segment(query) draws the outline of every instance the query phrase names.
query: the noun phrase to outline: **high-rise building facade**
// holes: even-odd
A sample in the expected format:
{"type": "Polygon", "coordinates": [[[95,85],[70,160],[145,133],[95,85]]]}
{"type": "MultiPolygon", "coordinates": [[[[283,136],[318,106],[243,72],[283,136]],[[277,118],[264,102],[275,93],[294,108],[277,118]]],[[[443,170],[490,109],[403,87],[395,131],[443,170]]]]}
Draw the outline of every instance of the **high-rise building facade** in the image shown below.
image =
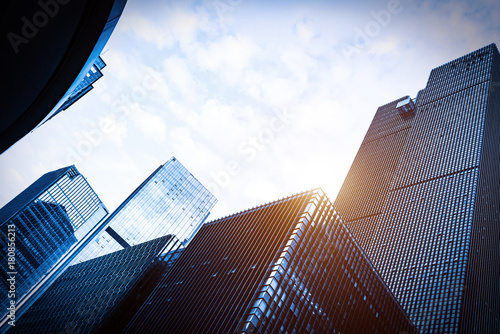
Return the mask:
{"type": "Polygon", "coordinates": [[[414,115],[411,111],[403,116],[397,108],[398,103],[406,100],[410,97],[404,97],[379,108],[364,139],[341,189],[334,203],[345,223],[361,247],[366,250],[371,241],[376,223],[379,219],[386,199],[409,132],[413,123],[414,115]]]}
{"type": "Polygon", "coordinates": [[[141,287],[141,285],[153,286],[164,272],[169,264],[163,260],[162,253],[174,243],[176,252],[182,249],[181,243],[174,236],[168,235],[72,266],[66,270],[17,322],[15,326],[8,333],[120,333],[119,323],[125,321],[129,312],[121,311],[125,302],[127,310],[136,311],[147,296],[148,291],[141,287]]]}
{"type": "Polygon", "coordinates": [[[40,126],[61,112],[67,109],[77,101],[91,90],[93,89],[93,84],[99,79],[103,76],[101,70],[107,65],[100,56],[96,58],[94,64],[90,68],[88,72],[81,80],[78,84],[64,101],[61,106],[56,109],[51,111],[41,123],[36,127],[40,126]]]}
{"type": "Polygon", "coordinates": [[[346,224],[410,317],[423,333],[500,333],[500,284],[499,268],[500,264],[500,185],[499,151],[500,131],[500,59],[497,47],[492,44],[432,70],[426,87],[418,95],[415,102],[405,97],[379,108],[335,202],[335,207],[346,220],[346,224]]]}
{"type": "Polygon", "coordinates": [[[6,83],[0,91],[0,99],[2,103],[2,111],[0,115],[0,154],[57,112],[87,76],[99,63],[99,56],[110,37],[126,5],[126,0],[97,0],[63,1],[42,0],[38,1],[12,1],[2,8],[2,23],[0,27],[0,34],[6,37],[0,40],[3,64],[2,77],[6,83]],[[50,17],[50,24],[43,19],[41,24],[24,21],[34,17],[50,17]]]}
{"type": "Polygon", "coordinates": [[[126,328],[125,333],[319,333],[401,333],[417,333],[409,319],[373,268],[342,222],[329,200],[319,188],[292,196],[204,224],[156,287],[126,328]]]}
{"type": "Polygon", "coordinates": [[[104,220],[108,213],[106,208],[86,180],[73,165],[45,174],[7,204],[0,211],[0,221],[2,241],[2,252],[0,252],[1,272],[1,298],[3,311],[14,300],[16,307],[30,299],[41,289],[57,276],[69,263],[80,246],[104,220]]]}
{"type": "Polygon", "coordinates": [[[185,244],[192,235],[206,219],[217,200],[174,156],[173,157],[163,165],[157,168],[108,218],[102,231],[80,254],[72,263],[76,263],[84,261],[151,240],[169,234],[173,235],[185,244]]]}

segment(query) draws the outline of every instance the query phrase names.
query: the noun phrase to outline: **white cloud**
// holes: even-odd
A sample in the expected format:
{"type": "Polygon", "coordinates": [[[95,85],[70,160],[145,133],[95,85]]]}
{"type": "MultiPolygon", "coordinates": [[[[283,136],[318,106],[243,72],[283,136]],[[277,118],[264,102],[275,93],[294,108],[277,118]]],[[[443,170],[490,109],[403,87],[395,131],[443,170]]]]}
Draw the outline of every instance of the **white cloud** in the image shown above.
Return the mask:
{"type": "Polygon", "coordinates": [[[164,27],[156,22],[149,19],[141,15],[133,13],[122,18],[125,21],[121,25],[122,27],[126,27],[132,31],[136,38],[155,44],[157,48],[161,49],[167,47],[171,47],[174,42],[174,37],[170,29],[164,29],[164,27]]]}
{"type": "Polygon", "coordinates": [[[169,48],[178,43],[182,46],[190,43],[195,40],[199,31],[208,31],[213,29],[204,10],[197,10],[197,8],[190,8],[187,3],[179,2],[168,2],[160,4],[157,3],[155,7],[144,10],[138,9],[127,11],[122,17],[119,25],[121,32],[132,32],[133,36],[138,40],[154,44],[159,49],[169,48]]]}
{"type": "Polygon", "coordinates": [[[132,124],[138,128],[142,133],[144,137],[148,139],[152,139],[157,142],[161,143],[165,141],[167,136],[167,126],[163,118],[156,114],[151,112],[147,112],[143,110],[138,106],[132,110],[131,116],[131,120],[132,124]]]}
{"type": "Polygon", "coordinates": [[[295,24],[295,33],[298,38],[302,43],[306,43],[306,44],[317,34],[314,26],[313,23],[308,20],[303,20],[295,24]]]}
{"type": "Polygon", "coordinates": [[[204,43],[197,43],[192,46],[187,53],[187,55],[193,63],[203,71],[209,71],[222,78],[223,80],[233,84],[237,84],[243,72],[251,65],[254,58],[259,57],[260,51],[258,46],[250,40],[241,36],[226,35],[212,42],[204,43]]]}
{"type": "Polygon", "coordinates": [[[392,57],[397,56],[399,52],[398,52],[401,47],[399,40],[393,37],[387,38],[380,38],[373,41],[369,50],[369,54],[375,54],[379,56],[384,55],[391,55],[392,57]]]}
{"type": "Polygon", "coordinates": [[[24,179],[22,175],[16,170],[12,168],[9,168],[9,176],[13,178],[13,180],[17,183],[22,183],[24,179]]]}
{"type": "Polygon", "coordinates": [[[163,61],[162,65],[165,79],[170,83],[169,88],[181,94],[182,99],[186,101],[195,101],[200,98],[199,94],[202,88],[197,79],[193,76],[192,71],[184,59],[178,56],[171,56],[163,61]]]}
{"type": "Polygon", "coordinates": [[[201,28],[199,20],[197,14],[191,11],[178,8],[173,8],[165,18],[164,22],[168,24],[166,28],[170,30],[173,37],[182,44],[189,44],[195,40],[198,29],[201,28]]]}
{"type": "Polygon", "coordinates": [[[303,88],[300,85],[293,81],[284,79],[273,78],[262,83],[262,92],[263,100],[272,106],[277,107],[282,107],[287,105],[301,93],[303,88]]]}
{"type": "Polygon", "coordinates": [[[101,120],[112,122],[115,126],[82,160],[79,166],[106,204],[113,208],[161,163],[174,155],[204,183],[214,183],[214,175],[225,170],[228,162],[233,160],[240,163],[241,171],[232,177],[229,185],[221,188],[216,215],[222,215],[312,187],[323,186],[330,196],[335,196],[363,136],[378,106],[407,94],[415,95],[424,85],[432,68],[491,42],[500,42],[499,1],[422,1],[402,1],[404,10],[349,61],[343,55],[341,41],[353,42],[355,26],[362,27],[373,18],[369,11],[386,9],[387,1],[328,2],[224,2],[232,5],[222,13],[211,0],[194,3],[182,1],[146,1],[130,0],[106,48],[104,75],[88,95],[0,157],[1,182],[7,185],[0,196],[3,201],[24,187],[66,157],[101,120]],[[298,115],[250,161],[238,151],[238,146],[259,134],[283,108],[298,115]]]}
{"type": "Polygon", "coordinates": [[[123,120],[119,119],[116,115],[111,114],[101,118],[101,121],[110,123],[109,130],[105,134],[107,138],[109,138],[112,142],[116,144],[121,145],[128,134],[127,120],[123,120]]]}

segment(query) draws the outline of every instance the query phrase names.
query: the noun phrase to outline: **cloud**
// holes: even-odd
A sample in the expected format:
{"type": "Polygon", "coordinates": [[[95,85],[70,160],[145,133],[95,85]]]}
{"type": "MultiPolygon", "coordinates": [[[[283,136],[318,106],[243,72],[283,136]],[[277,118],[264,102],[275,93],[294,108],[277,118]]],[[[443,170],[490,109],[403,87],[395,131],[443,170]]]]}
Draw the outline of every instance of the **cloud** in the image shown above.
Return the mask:
{"type": "Polygon", "coordinates": [[[198,29],[202,29],[203,25],[200,24],[200,20],[197,15],[203,15],[203,13],[197,13],[193,11],[181,9],[182,8],[173,8],[164,22],[168,22],[167,30],[170,30],[173,37],[182,44],[188,44],[194,41],[197,35],[198,29]]]}
{"type": "Polygon", "coordinates": [[[221,66],[227,66],[234,70],[234,69],[241,70],[248,66],[252,58],[258,54],[258,47],[247,39],[240,36],[224,36],[219,42],[213,43],[209,43],[209,50],[207,55],[210,60],[210,64],[207,66],[212,70],[216,70],[221,68],[221,66]]]}
{"type": "Polygon", "coordinates": [[[260,52],[259,47],[249,39],[238,35],[227,35],[207,43],[201,42],[194,45],[189,49],[186,55],[193,63],[197,67],[202,71],[210,71],[223,80],[233,84],[237,83],[243,72],[251,66],[253,60],[259,56],[260,52]]]}
{"type": "Polygon", "coordinates": [[[185,59],[178,56],[171,56],[163,61],[162,65],[164,77],[169,84],[170,89],[180,94],[182,99],[193,102],[201,98],[200,93],[203,89],[203,88],[193,74],[185,59]]]}
{"type": "Polygon", "coordinates": [[[199,33],[212,33],[216,31],[216,24],[208,12],[213,11],[211,7],[197,6],[191,2],[185,1],[169,1],[167,2],[151,2],[147,3],[143,6],[144,2],[138,2],[127,6],[125,13],[120,20],[119,29],[120,33],[131,33],[138,42],[146,42],[155,45],[157,49],[165,49],[177,46],[184,47],[195,41],[199,33]]]}
{"type": "Polygon", "coordinates": [[[16,170],[12,168],[9,168],[9,173],[8,173],[10,177],[12,177],[14,181],[18,183],[22,183],[24,179],[22,175],[16,170]]]}
{"type": "Polygon", "coordinates": [[[369,52],[371,54],[375,54],[379,56],[384,55],[389,55],[394,56],[399,54],[399,50],[401,46],[399,39],[392,37],[384,38],[378,39],[372,42],[369,52]]]}
{"type": "Polygon", "coordinates": [[[152,43],[158,48],[161,49],[172,46],[174,42],[174,37],[170,29],[164,29],[163,25],[158,25],[158,23],[139,14],[135,13],[131,13],[131,14],[124,17],[124,21],[120,26],[131,30],[137,39],[152,43]]]}
{"type": "Polygon", "coordinates": [[[301,93],[302,87],[295,82],[289,80],[276,78],[273,78],[262,83],[262,90],[263,100],[272,106],[277,107],[282,107],[289,104],[295,97],[301,93]]]}
{"type": "Polygon", "coordinates": [[[139,106],[135,106],[132,110],[130,119],[131,123],[141,131],[143,135],[146,139],[152,139],[158,143],[165,142],[167,135],[167,126],[163,118],[155,113],[142,110],[139,106]]]}
{"type": "Polygon", "coordinates": [[[19,171],[12,167],[4,167],[0,169],[1,173],[0,179],[2,186],[2,191],[0,194],[0,199],[1,203],[5,204],[11,200],[12,200],[14,196],[21,192],[26,181],[25,182],[26,175],[23,176],[19,171]]]}
{"type": "Polygon", "coordinates": [[[295,33],[298,39],[303,43],[307,44],[311,39],[317,35],[316,29],[315,28],[312,22],[309,20],[305,19],[295,24],[295,33]]]}
{"type": "Polygon", "coordinates": [[[432,68],[493,41],[500,42],[500,1],[401,1],[403,10],[349,61],[342,52],[343,42],[353,43],[356,27],[364,28],[367,22],[375,20],[370,12],[386,9],[388,1],[322,2],[180,1],[136,1],[129,2],[106,48],[104,75],[89,94],[0,157],[1,181],[9,189],[1,194],[3,200],[32,181],[68,155],[69,149],[74,148],[103,120],[115,126],[81,161],[82,170],[105,202],[117,204],[159,165],[174,154],[201,182],[217,184],[213,176],[225,170],[229,161],[237,161],[241,168],[226,187],[221,187],[214,216],[222,215],[312,187],[321,186],[334,197],[378,106],[423,88],[432,68]],[[259,150],[251,162],[237,148],[270,126],[270,122],[283,109],[298,115],[259,150]]]}

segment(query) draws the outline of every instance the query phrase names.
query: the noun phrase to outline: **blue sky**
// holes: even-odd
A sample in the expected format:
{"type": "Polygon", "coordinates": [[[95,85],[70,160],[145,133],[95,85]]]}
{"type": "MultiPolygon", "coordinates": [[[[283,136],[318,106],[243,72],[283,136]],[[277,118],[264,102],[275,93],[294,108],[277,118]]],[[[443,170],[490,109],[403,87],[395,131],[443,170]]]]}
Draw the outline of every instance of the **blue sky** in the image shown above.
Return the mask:
{"type": "Polygon", "coordinates": [[[5,204],[45,172],[74,163],[86,177],[108,208],[113,209],[158,166],[175,155],[219,200],[210,219],[229,214],[295,193],[320,186],[334,200],[373,116],[379,106],[406,95],[414,97],[425,85],[430,72],[435,67],[490,43],[500,43],[500,2],[495,0],[469,1],[273,1],[225,0],[188,2],[171,0],[165,1],[129,0],[102,57],[108,65],[93,90],[74,105],[24,138],[0,157],[0,206],[5,204]]]}

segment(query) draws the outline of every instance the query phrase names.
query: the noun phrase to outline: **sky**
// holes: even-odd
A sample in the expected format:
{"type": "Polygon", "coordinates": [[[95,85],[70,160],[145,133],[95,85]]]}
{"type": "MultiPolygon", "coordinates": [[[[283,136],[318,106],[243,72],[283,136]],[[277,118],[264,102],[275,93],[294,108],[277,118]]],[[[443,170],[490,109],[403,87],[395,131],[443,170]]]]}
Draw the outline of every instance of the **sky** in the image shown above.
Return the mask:
{"type": "Polygon", "coordinates": [[[376,1],[261,1],[239,0],[178,1],[173,0],[129,0],[102,56],[107,65],[103,70],[104,77],[95,83],[93,90],[68,109],[26,136],[0,156],[0,206],[4,205],[46,172],[74,164],[85,177],[107,207],[112,211],[145,179],[159,166],[174,156],[219,199],[209,220],[224,216],[313,188],[322,187],[333,202],[378,107],[407,95],[413,97],[424,87],[432,69],[491,43],[500,44],[500,2],[496,0],[462,1],[428,1],[406,0],[376,1]]]}

